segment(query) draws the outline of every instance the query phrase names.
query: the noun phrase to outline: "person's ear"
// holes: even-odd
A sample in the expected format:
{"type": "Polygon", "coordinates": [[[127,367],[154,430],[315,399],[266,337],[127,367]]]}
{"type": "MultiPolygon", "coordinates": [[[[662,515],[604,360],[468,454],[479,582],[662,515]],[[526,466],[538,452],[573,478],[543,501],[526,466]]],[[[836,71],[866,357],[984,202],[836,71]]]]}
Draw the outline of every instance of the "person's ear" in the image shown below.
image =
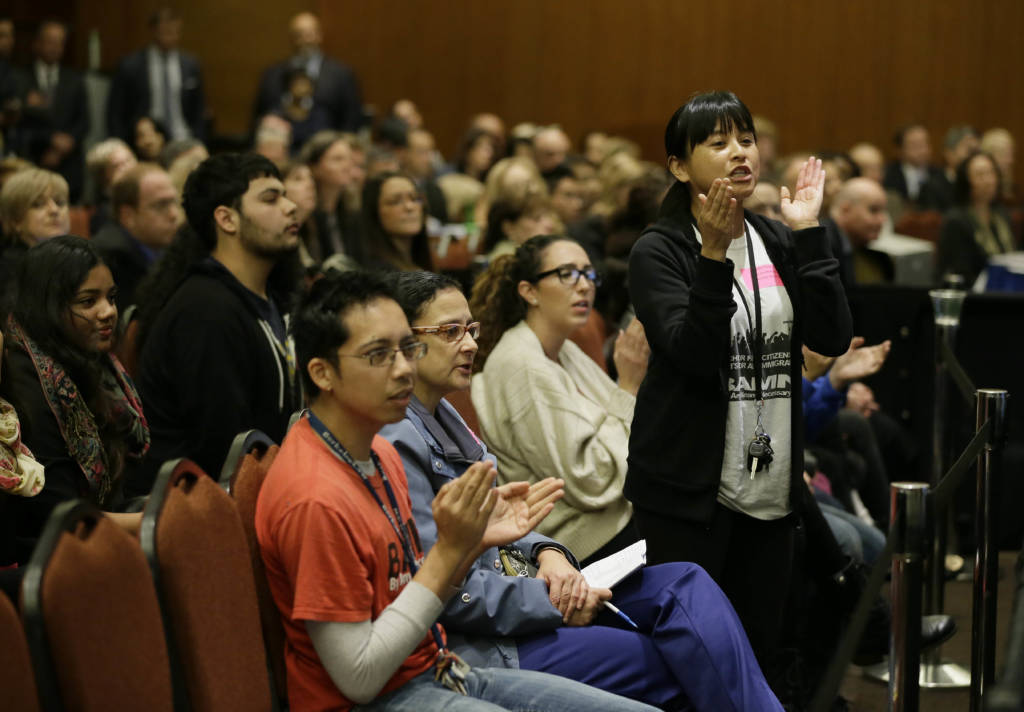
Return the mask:
{"type": "Polygon", "coordinates": [[[688,170],[684,161],[673,155],[668,158],[668,168],[670,172],[675,178],[681,182],[688,182],[689,180],[688,170]]]}
{"type": "Polygon", "coordinates": [[[522,280],[518,283],[517,290],[520,296],[528,305],[535,306],[538,304],[536,289],[536,285],[524,280],[522,280]]]}
{"type": "Polygon", "coordinates": [[[116,219],[118,223],[124,227],[129,233],[134,233],[135,225],[135,218],[137,214],[137,210],[133,207],[129,205],[122,205],[118,207],[116,219]]]}
{"type": "Polygon", "coordinates": [[[227,206],[221,205],[215,209],[213,215],[216,226],[225,233],[233,235],[237,233],[239,228],[240,218],[238,211],[227,206]]]}
{"type": "Polygon", "coordinates": [[[334,376],[335,370],[331,364],[326,359],[319,357],[315,357],[308,362],[307,367],[307,372],[314,384],[323,392],[328,392],[332,391],[335,380],[334,376]]]}

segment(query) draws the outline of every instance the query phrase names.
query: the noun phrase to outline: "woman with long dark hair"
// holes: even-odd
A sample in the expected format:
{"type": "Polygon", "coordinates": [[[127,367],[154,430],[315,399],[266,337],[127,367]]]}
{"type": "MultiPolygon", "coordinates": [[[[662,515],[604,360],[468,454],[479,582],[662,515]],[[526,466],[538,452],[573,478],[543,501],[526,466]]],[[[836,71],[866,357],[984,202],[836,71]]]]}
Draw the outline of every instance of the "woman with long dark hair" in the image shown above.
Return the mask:
{"type": "Polygon", "coordinates": [[[809,558],[829,575],[839,573],[846,563],[802,481],[801,344],[830,357],[845,353],[851,338],[851,317],[824,229],[817,225],[825,178],[820,161],[810,158],[802,167],[793,194],[782,188],[782,223],[743,210],[758,180],[760,162],[753,119],[747,107],[730,91],[695,95],[670,118],[664,135],[669,169],[676,180],[661,205],[658,220],[644,232],[629,255],[630,296],[651,344],[650,367],[638,394],[631,432],[625,494],[634,506],[637,526],[648,544],[648,562],[690,561],[703,565],[731,599],[764,666],[778,647],[793,558],[794,525],[801,514],[813,544],[832,542],[809,558]]]}
{"type": "Polygon", "coordinates": [[[433,269],[426,228],[423,196],[412,179],[403,173],[387,171],[366,180],[362,195],[362,229],[368,254],[367,266],[402,271],[429,270],[433,269]]]}
{"type": "MultiPolygon", "coordinates": [[[[128,458],[140,458],[148,448],[149,432],[135,388],[112,352],[117,331],[116,288],[110,271],[89,241],[73,236],[59,236],[31,248],[20,263],[15,284],[15,299],[4,328],[6,338],[0,394],[14,405],[21,419],[22,441],[45,468],[45,485],[36,496],[5,498],[2,517],[13,530],[13,539],[5,538],[2,564],[25,564],[52,509],[62,501],[83,496],[109,512],[122,506],[121,479],[128,458]]],[[[138,529],[139,514],[118,514],[114,520],[131,530],[138,529]]]]}

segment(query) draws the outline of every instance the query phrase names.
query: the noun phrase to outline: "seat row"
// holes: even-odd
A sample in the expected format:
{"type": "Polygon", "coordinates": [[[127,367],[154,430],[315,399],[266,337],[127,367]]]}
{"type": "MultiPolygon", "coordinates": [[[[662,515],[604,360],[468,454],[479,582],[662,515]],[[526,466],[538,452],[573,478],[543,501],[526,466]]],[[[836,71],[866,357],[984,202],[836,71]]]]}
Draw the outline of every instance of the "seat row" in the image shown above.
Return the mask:
{"type": "Polygon", "coordinates": [[[0,689],[10,712],[127,710],[215,712],[224,710],[275,711],[285,707],[284,630],[269,592],[255,535],[254,517],[257,495],[278,447],[257,430],[237,436],[217,482],[186,458],[165,463],[144,511],[138,540],[82,499],[55,507],[24,574],[21,593],[21,621],[7,597],[0,595],[0,689]]]}

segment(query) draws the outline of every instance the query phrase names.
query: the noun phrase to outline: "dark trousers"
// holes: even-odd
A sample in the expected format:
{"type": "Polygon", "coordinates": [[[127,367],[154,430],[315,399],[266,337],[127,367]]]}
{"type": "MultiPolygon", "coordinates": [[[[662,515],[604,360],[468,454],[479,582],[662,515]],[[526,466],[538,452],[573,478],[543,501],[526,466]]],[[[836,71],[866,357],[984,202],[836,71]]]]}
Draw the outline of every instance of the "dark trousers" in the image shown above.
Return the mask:
{"type": "Polygon", "coordinates": [[[763,668],[779,647],[793,564],[793,536],[794,520],[792,516],[770,521],[755,519],[718,504],[709,524],[696,523],[637,508],[634,512],[634,519],[642,537],[647,540],[647,563],[651,565],[675,561],[687,561],[699,564],[717,582],[731,602],[746,631],[752,647],[763,668]]]}

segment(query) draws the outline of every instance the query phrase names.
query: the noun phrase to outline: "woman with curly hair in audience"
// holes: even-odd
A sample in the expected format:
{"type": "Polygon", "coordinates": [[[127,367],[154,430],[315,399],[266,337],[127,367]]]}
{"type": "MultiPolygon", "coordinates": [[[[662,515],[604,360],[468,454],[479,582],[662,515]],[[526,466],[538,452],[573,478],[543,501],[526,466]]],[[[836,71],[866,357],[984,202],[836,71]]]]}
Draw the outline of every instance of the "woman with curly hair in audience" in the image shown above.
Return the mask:
{"type": "MultiPolygon", "coordinates": [[[[4,326],[5,347],[0,395],[12,404],[21,418],[22,442],[45,468],[42,490],[30,497],[3,497],[0,518],[6,530],[0,540],[0,564],[25,564],[54,506],[66,500],[84,497],[108,512],[122,507],[121,477],[129,458],[140,458],[148,448],[149,435],[140,400],[130,379],[112,353],[117,331],[116,288],[110,271],[89,241],[73,236],[59,236],[28,249],[18,268],[13,306],[4,326]]],[[[111,514],[117,523],[136,532],[140,514],[111,514]]]]}
{"type": "Polygon", "coordinates": [[[531,238],[510,255],[500,257],[476,280],[470,310],[482,322],[471,393],[484,440],[502,463],[499,479],[537,481],[553,476],[565,479],[565,496],[537,530],[564,543],[586,563],[619,550],[638,539],[632,523],[632,509],[622,495],[628,444],[636,393],[646,372],[648,349],[643,329],[636,320],[616,339],[613,358],[620,377],[617,384],[568,337],[587,321],[600,280],[581,245],[566,237],[549,235],[531,238]]]}

